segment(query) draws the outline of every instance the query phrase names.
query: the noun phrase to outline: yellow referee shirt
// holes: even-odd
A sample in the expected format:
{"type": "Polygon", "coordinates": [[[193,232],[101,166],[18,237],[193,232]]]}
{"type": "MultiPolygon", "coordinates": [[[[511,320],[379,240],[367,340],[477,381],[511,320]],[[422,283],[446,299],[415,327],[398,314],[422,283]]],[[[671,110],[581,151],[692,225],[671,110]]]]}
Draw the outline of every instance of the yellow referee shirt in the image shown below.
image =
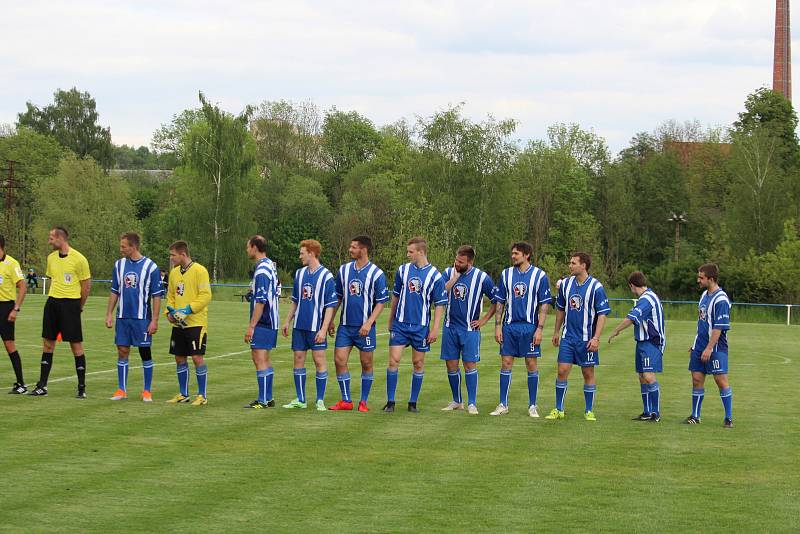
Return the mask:
{"type": "Polygon", "coordinates": [[[67,256],[61,257],[58,250],[52,252],[47,258],[46,274],[51,280],[51,286],[48,295],[54,298],[61,298],[78,299],[82,296],[80,282],[91,278],[89,264],[85,257],[75,249],[70,248],[67,256]]]}
{"type": "Polygon", "coordinates": [[[202,326],[207,328],[207,321],[208,313],[207,308],[212,298],[209,275],[207,269],[201,265],[193,262],[188,267],[184,273],[178,265],[170,271],[168,282],[167,304],[174,309],[182,308],[188,305],[192,310],[192,314],[187,317],[186,322],[188,327],[202,326]]]}
{"type": "Polygon", "coordinates": [[[16,301],[16,284],[20,281],[24,279],[23,274],[18,262],[13,258],[6,254],[4,258],[0,261],[0,301],[16,301]]]}

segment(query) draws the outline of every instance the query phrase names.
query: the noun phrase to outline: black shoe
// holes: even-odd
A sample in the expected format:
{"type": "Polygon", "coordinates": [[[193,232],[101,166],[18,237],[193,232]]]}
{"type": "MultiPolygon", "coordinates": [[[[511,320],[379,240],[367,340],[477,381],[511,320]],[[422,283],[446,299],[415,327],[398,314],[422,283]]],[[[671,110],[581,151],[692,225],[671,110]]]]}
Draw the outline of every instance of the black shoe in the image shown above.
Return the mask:
{"type": "Polygon", "coordinates": [[[652,413],[654,414],[650,414],[646,420],[646,421],[651,422],[657,423],[660,422],[661,418],[659,413],[652,413]]]}
{"type": "Polygon", "coordinates": [[[33,396],[46,396],[48,395],[48,391],[46,386],[40,386],[37,384],[35,388],[27,394],[33,396]]]}
{"type": "Polygon", "coordinates": [[[684,422],[684,424],[700,424],[701,422],[700,418],[696,418],[693,416],[688,416],[684,422]]]}
{"type": "Polygon", "coordinates": [[[87,395],[85,391],[85,388],[78,388],[76,395],[76,398],[81,399],[86,399],[87,397],[87,395]]]}
{"type": "Polygon", "coordinates": [[[733,428],[733,424],[732,419],[726,419],[728,418],[724,419],[723,427],[726,428],[733,428]]]}
{"type": "Polygon", "coordinates": [[[257,400],[255,400],[250,403],[244,406],[244,408],[253,409],[264,409],[268,407],[268,405],[257,400]]]}
{"type": "Polygon", "coordinates": [[[633,418],[632,419],[632,420],[637,421],[649,421],[651,418],[650,414],[644,412],[639,415],[633,418]]]}
{"type": "Polygon", "coordinates": [[[26,385],[18,383],[14,383],[11,390],[7,393],[12,394],[23,394],[27,392],[28,390],[26,385]]]}
{"type": "Polygon", "coordinates": [[[395,410],[395,401],[388,401],[383,408],[383,412],[388,413],[393,413],[395,410]]]}
{"type": "Polygon", "coordinates": [[[272,408],[270,407],[275,407],[276,404],[274,399],[270,400],[266,403],[266,406],[272,408]]]}
{"type": "Polygon", "coordinates": [[[421,411],[417,408],[416,403],[417,402],[409,402],[408,405],[408,411],[412,413],[418,413],[421,411]]]}

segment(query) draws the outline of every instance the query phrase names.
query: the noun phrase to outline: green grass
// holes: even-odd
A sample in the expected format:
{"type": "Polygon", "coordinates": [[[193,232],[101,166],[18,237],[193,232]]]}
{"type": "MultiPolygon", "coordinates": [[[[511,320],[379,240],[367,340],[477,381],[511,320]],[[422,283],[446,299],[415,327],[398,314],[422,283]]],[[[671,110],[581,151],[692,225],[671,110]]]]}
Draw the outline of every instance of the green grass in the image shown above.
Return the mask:
{"type": "MultiPolygon", "coordinates": [[[[689,410],[691,389],[686,350],[693,338],[694,321],[668,323],[669,343],[662,382],[664,419],[658,425],[629,421],[642,407],[633,365],[631,331],[601,349],[595,423],[584,422],[580,373],[573,372],[566,402],[567,419],[555,422],[528,419],[525,373],[521,361],[515,368],[509,415],[497,419],[488,415],[497,403],[499,363],[494,339],[484,333],[477,417],[439,411],[450,397],[438,343],[429,356],[418,416],[401,411],[389,416],[378,411],[385,399],[386,335],[380,336],[370,414],[283,410],[249,411],[241,408],[257,394],[253,366],[242,338],[248,307],[238,302],[212,302],[209,339],[209,405],[201,408],[164,404],[177,388],[165,320],[156,336],[154,402],[150,406],[133,399],[141,386],[141,369],[131,368],[129,389],[133,400],[114,403],[105,399],[116,389],[116,360],[112,332],[103,327],[104,298],[90,298],[84,317],[89,400],[76,400],[73,362],[66,344],[57,347],[48,398],[0,395],[0,531],[118,532],[264,531],[273,532],[334,531],[618,531],[795,532],[800,506],[799,431],[796,408],[798,326],[734,323],[730,336],[735,429],[722,429],[722,408],[714,385],[709,379],[701,426],[680,425],[689,410]]],[[[29,384],[37,379],[42,296],[30,296],[19,319],[17,338],[29,384]]],[[[276,367],[275,394],[278,403],[294,398],[288,341],[282,340],[272,356],[276,367]]],[[[541,362],[540,413],[553,407],[556,351],[547,344],[541,362]]],[[[399,400],[407,398],[411,374],[408,354],[401,365],[399,400]]],[[[353,396],[359,397],[358,356],[352,358],[353,396]]],[[[8,363],[0,363],[0,379],[9,386],[14,379],[8,363]]],[[[332,375],[326,400],[331,405],[340,395],[332,375]]],[[[309,364],[308,394],[314,396],[313,364],[309,364]]]]}

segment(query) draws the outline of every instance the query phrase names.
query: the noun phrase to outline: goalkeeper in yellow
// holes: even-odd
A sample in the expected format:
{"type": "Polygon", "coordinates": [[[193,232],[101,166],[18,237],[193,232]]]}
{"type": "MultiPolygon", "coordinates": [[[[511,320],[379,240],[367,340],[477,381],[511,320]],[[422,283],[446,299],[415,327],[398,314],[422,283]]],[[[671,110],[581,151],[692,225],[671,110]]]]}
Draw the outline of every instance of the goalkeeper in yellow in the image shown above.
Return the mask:
{"type": "Polygon", "coordinates": [[[207,308],[212,298],[208,269],[191,260],[187,243],[183,241],[176,241],[169,246],[170,260],[174,268],[169,272],[166,315],[168,321],[173,324],[169,352],[175,356],[178,380],[180,392],[167,402],[172,403],[189,403],[197,407],[207,404],[207,367],[204,359],[207,337],[207,308]],[[190,399],[188,390],[189,374],[188,359],[190,355],[194,363],[197,381],[198,393],[194,400],[190,399]]]}

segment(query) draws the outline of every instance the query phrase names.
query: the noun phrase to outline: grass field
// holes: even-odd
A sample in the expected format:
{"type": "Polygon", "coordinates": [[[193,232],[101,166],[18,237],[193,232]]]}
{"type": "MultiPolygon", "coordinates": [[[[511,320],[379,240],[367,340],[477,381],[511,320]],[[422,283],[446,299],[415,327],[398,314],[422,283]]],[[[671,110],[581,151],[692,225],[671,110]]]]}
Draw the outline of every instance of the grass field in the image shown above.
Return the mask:
{"type": "MultiPolygon", "coordinates": [[[[58,344],[47,398],[0,394],[0,531],[123,532],[262,531],[266,532],[493,531],[797,532],[800,507],[800,427],[795,406],[800,326],[734,323],[730,336],[735,429],[722,429],[722,407],[714,383],[709,379],[701,426],[680,425],[689,412],[691,387],[686,349],[693,338],[694,322],[668,322],[669,347],[661,380],[663,418],[661,424],[633,423],[631,417],[641,412],[641,399],[633,367],[630,329],[610,346],[604,342],[617,319],[609,322],[601,351],[595,423],[584,422],[580,373],[574,371],[567,396],[565,420],[553,422],[528,418],[524,365],[516,364],[508,416],[496,418],[488,415],[497,403],[499,358],[494,340],[484,333],[477,417],[439,411],[449,401],[449,390],[437,343],[428,359],[419,413],[383,414],[387,336],[380,334],[370,414],[305,411],[241,409],[256,396],[255,372],[243,336],[248,307],[238,302],[212,302],[208,350],[210,404],[201,408],[163,403],[177,391],[174,364],[168,354],[168,324],[163,320],[153,349],[156,362],[153,405],[134,400],[142,384],[137,354],[132,353],[129,388],[133,400],[118,403],[105,400],[116,390],[116,357],[112,332],[102,326],[106,299],[92,296],[84,314],[89,400],[75,400],[74,368],[68,346],[58,344]]],[[[17,337],[28,383],[35,383],[39,369],[42,296],[30,296],[18,321],[17,337]]],[[[280,404],[294,397],[289,346],[283,339],[274,353],[276,399],[280,404]]],[[[554,403],[555,351],[547,344],[540,363],[540,413],[548,412],[554,403]]],[[[410,385],[410,356],[402,361],[398,401],[405,401],[410,385]]],[[[330,405],[340,397],[331,357],[327,401],[330,405]]],[[[14,381],[9,362],[0,360],[0,380],[5,388],[14,381]]],[[[354,398],[359,398],[358,357],[351,366],[354,398]]],[[[309,364],[308,395],[314,396],[313,364],[309,364]]]]}

